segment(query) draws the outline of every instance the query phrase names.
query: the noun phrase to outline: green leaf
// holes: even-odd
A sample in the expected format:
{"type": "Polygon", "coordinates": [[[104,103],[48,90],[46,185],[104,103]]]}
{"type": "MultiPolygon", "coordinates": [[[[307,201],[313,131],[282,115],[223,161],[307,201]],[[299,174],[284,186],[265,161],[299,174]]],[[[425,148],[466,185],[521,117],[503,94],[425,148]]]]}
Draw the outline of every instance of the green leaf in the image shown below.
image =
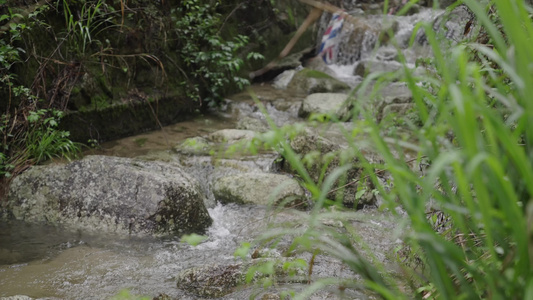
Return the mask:
{"type": "Polygon", "coordinates": [[[356,192],[355,199],[358,200],[364,195],[367,190],[366,189],[363,189],[359,190],[356,192]]]}
{"type": "Polygon", "coordinates": [[[206,236],[195,234],[194,233],[190,235],[184,235],[181,239],[180,241],[183,242],[190,244],[188,245],[196,246],[201,243],[208,239],[208,237],[206,236]]]}
{"type": "Polygon", "coordinates": [[[40,117],[37,113],[33,112],[30,112],[30,114],[27,119],[30,123],[34,123],[38,121],[40,118],[40,117]]]}
{"type": "Polygon", "coordinates": [[[245,259],[248,254],[251,247],[251,244],[247,242],[243,242],[239,248],[234,252],[234,256],[237,257],[241,257],[239,258],[245,259]]]}

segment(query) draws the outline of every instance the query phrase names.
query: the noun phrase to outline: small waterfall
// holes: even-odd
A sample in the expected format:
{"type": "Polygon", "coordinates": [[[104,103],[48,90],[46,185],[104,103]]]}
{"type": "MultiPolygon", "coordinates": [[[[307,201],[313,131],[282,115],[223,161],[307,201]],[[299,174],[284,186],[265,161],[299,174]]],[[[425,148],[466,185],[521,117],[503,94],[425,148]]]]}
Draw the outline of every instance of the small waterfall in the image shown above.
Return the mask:
{"type": "MultiPolygon", "coordinates": [[[[344,0],[340,6],[352,16],[355,17],[355,22],[345,21],[340,34],[337,45],[334,49],[335,53],[332,56],[336,59],[330,66],[337,70],[341,69],[344,70],[348,69],[340,66],[355,66],[359,61],[366,60],[391,60],[395,57],[398,50],[388,42],[394,39],[397,46],[406,56],[409,63],[413,63],[421,53],[428,53],[418,51],[414,55],[412,49],[408,49],[409,43],[415,26],[418,22],[425,21],[430,22],[436,19],[442,12],[429,9],[421,9],[419,13],[407,16],[377,15],[368,15],[360,8],[364,7],[355,0],[344,0]],[[388,37],[387,32],[391,31],[394,33],[394,37],[388,37]],[[378,50],[385,49],[385,55],[378,50]],[[379,49],[375,48],[378,43],[380,44],[379,49]]],[[[326,29],[331,26],[330,21],[333,15],[329,13],[324,13],[320,19],[318,25],[318,40],[321,41],[326,29]]]]}

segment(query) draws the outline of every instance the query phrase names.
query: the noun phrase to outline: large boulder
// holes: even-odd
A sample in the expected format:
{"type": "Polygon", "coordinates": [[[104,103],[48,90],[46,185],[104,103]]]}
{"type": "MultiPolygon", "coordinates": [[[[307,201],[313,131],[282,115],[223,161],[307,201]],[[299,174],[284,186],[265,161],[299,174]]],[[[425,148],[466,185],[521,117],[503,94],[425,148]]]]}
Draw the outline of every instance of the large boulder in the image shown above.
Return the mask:
{"type": "Polygon", "coordinates": [[[278,158],[276,153],[262,153],[261,154],[249,156],[245,155],[233,155],[229,158],[222,155],[204,156],[176,156],[188,174],[196,179],[200,186],[200,188],[206,196],[205,204],[207,208],[212,208],[216,206],[217,201],[213,193],[213,184],[220,178],[237,174],[259,172],[273,172],[274,161],[278,158]]]}
{"type": "Polygon", "coordinates": [[[219,178],[214,184],[213,191],[215,198],[222,203],[254,204],[267,205],[276,204],[295,205],[299,207],[306,206],[305,192],[296,180],[285,175],[268,173],[251,172],[242,174],[231,175],[219,178]]]}
{"type": "Polygon", "coordinates": [[[299,116],[305,118],[314,113],[323,114],[330,114],[334,115],[341,120],[349,118],[350,108],[348,101],[348,95],[340,93],[316,93],[308,96],[304,100],[299,111],[299,116]]]}
{"type": "Polygon", "coordinates": [[[42,222],[98,231],[125,233],[144,233],[157,234],[203,232],[212,222],[203,202],[205,196],[199,192],[198,185],[179,165],[160,162],[153,162],[124,158],[101,156],[89,156],[81,160],[62,165],[53,165],[33,167],[12,181],[7,201],[3,205],[0,215],[2,219],[13,218],[30,222],[42,222]]]}

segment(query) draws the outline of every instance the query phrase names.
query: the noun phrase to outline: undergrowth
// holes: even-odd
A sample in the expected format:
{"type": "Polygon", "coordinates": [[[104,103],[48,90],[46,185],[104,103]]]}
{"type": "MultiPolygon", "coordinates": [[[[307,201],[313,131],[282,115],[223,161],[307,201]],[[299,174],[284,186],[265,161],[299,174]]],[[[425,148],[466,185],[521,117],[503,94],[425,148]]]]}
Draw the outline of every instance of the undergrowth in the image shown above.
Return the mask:
{"type": "MultiPolygon", "coordinates": [[[[533,299],[533,205],[530,200],[533,195],[533,128],[529,125],[533,120],[533,47],[533,33],[532,10],[521,0],[501,0],[487,1],[463,0],[475,17],[471,25],[478,37],[451,45],[444,39],[442,28],[433,29],[433,24],[421,23],[414,29],[423,31],[434,55],[425,63],[429,71],[420,76],[409,69],[400,53],[404,68],[399,72],[368,77],[350,94],[354,98],[351,126],[340,126],[350,147],[333,155],[345,158],[340,166],[316,179],[311,176],[302,155],[293,149],[290,139],[295,136],[293,127],[278,128],[271,122],[272,131],[263,135],[249,147],[267,146],[276,149],[296,173],[310,193],[315,206],[298,226],[274,224],[251,245],[247,244],[236,252],[241,256],[254,247],[273,245],[285,238],[293,240],[285,255],[301,252],[329,255],[338,259],[349,269],[362,276],[361,280],[334,278],[311,280],[308,289],[301,293],[293,292],[291,299],[305,299],[315,291],[332,287],[342,296],[345,289],[370,290],[386,299],[533,299]],[[329,193],[355,164],[364,169],[363,177],[371,182],[384,201],[380,208],[393,214],[404,211],[407,215],[402,238],[404,245],[396,254],[403,271],[395,277],[387,272],[363,245],[350,222],[355,212],[340,207],[337,193],[329,193]],[[391,81],[386,78],[404,82],[412,93],[416,122],[405,120],[400,124],[408,129],[410,137],[399,136],[374,119],[374,111],[368,109],[377,93],[391,81]],[[369,160],[359,143],[362,138],[381,156],[381,163],[369,160]],[[323,225],[323,219],[342,222],[341,229],[323,225]],[[384,172],[390,180],[386,185],[382,179],[384,172]]],[[[273,271],[266,266],[251,271],[268,273],[273,271]]],[[[318,120],[335,120],[335,116],[329,116],[318,120]]],[[[304,267],[312,270],[312,260],[304,267]]],[[[264,283],[270,287],[274,281],[264,283]]]]}
{"type": "Polygon", "coordinates": [[[13,70],[15,65],[23,63],[22,57],[25,53],[24,49],[17,47],[17,43],[21,41],[23,32],[30,29],[31,25],[18,21],[23,17],[9,10],[7,14],[0,15],[0,20],[8,22],[9,30],[1,33],[0,46],[0,88],[7,98],[2,100],[5,108],[0,117],[0,200],[5,194],[9,181],[30,166],[55,157],[70,157],[75,155],[80,151],[80,146],[69,139],[69,132],[61,130],[57,127],[64,112],[52,107],[43,105],[43,100],[36,97],[29,88],[19,83],[17,75],[13,70]]]}

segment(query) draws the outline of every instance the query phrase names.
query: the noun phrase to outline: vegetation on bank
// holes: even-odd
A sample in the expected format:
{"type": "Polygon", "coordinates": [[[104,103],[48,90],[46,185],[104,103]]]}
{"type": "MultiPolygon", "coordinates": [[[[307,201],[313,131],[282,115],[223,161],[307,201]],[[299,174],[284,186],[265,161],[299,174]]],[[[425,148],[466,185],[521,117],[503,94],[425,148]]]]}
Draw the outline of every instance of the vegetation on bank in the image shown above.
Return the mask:
{"type": "MultiPolygon", "coordinates": [[[[235,254],[245,257],[247,252],[255,247],[275,246],[281,239],[291,238],[292,244],[284,255],[292,256],[300,252],[329,255],[343,262],[346,267],[362,276],[362,280],[330,278],[310,282],[310,287],[301,293],[291,293],[291,299],[306,299],[315,291],[323,289],[342,295],[346,289],[371,290],[385,299],[533,299],[533,184],[533,103],[530,98],[533,93],[533,10],[522,0],[463,0],[473,15],[463,35],[473,37],[454,44],[443,37],[443,28],[433,28],[433,24],[419,24],[416,28],[423,31],[434,55],[428,62],[427,74],[420,76],[405,67],[401,72],[381,74],[368,78],[351,93],[355,98],[352,121],[355,125],[353,130],[344,130],[351,147],[336,154],[345,163],[316,182],[309,175],[307,163],[318,158],[297,155],[291,147],[289,141],[298,127],[277,128],[271,121],[272,130],[256,142],[278,150],[297,173],[311,194],[315,205],[304,224],[274,224],[253,245],[245,244],[235,254]],[[350,222],[354,213],[341,207],[340,192],[330,193],[338,181],[345,177],[355,163],[366,170],[361,177],[372,182],[384,202],[380,208],[398,214],[397,207],[406,212],[408,222],[397,225],[404,228],[404,246],[391,255],[403,267],[399,274],[385,269],[362,243],[361,238],[350,222]],[[375,122],[373,113],[367,109],[380,88],[386,87],[390,81],[400,81],[407,84],[413,95],[415,123],[407,119],[375,122]],[[370,163],[360,149],[361,136],[382,156],[383,164],[370,163]],[[325,225],[321,220],[336,220],[342,224],[342,228],[325,225]],[[387,185],[378,179],[378,174],[386,173],[390,180],[387,185]],[[415,169],[406,158],[408,154],[417,156],[415,169]]],[[[271,274],[262,284],[269,286],[275,284],[273,269],[269,264],[249,271],[271,274]]],[[[313,264],[312,260],[295,266],[312,274],[313,264]]],[[[315,120],[335,120],[334,116],[315,116],[315,120]]],[[[331,154],[322,158],[325,166],[333,161],[331,154]]],[[[459,4],[447,8],[449,12],[459,4]]],[[[412,0],[407,6],[418,1],[412,0]]]]}
{"type": "MultiPolygon", "coordinates": [[[[98,0],[38,2],[29,6],[14,0],[0,0],[0,97],[1,120],[0,179],[5,181],[21,172],[27,167],[53,157],[71,157],[80,151],[80,145],[69,140],[69,133],[58,126],[66,111],[88,112],[94,110],[105,110],[117,104],[123,105],[127,102],[144,101],[151,107],[154,114],[157,109],[157,97],[174,97],[177,103],[189,101],[190,111],[217,105],[228,91],[241,89],[250,83],[242,75],[241,69],[248,60],[261,60],[261,54],[244,50],[250,39],[244,35],[236,35],[229,40],[222,37],[223,30],[234,7],[220,1],[189,0],[178,3],[147,1],[98,0]]],[[[95,143],[97,135],[90,140],[81,142],[95,143]]]]}
{"type": "MultiPolygon", "coordinates": [[[[0,198],[4,193],[5,181],[20,173],[30,165],[42,162],[53,157],[64,156],[69,156],[79,151],[79,145],[69,140],[69,133],[58,129],[58,125],[63,112],[55,107],[43,105],[43,100],[39,98],[27,87],[19,82],[13,70],[15,65],[23,63],[23,57],[27,50],[21,48],[19,44],[22,40],[23,32],[36,25],[34,22],[19,22],[24,17],[9,10],[5,13],[0,15],[0,20],[5,23],[0,41],[0,80],[2,93],[4,97],[2,105],[6,109],[2,113],[0,121],[0,179],[1,183],[0,192],[0,198]]],[[[37,10],[28,16],[34,18],[41,14],[42,10],[37,10]]]]}

